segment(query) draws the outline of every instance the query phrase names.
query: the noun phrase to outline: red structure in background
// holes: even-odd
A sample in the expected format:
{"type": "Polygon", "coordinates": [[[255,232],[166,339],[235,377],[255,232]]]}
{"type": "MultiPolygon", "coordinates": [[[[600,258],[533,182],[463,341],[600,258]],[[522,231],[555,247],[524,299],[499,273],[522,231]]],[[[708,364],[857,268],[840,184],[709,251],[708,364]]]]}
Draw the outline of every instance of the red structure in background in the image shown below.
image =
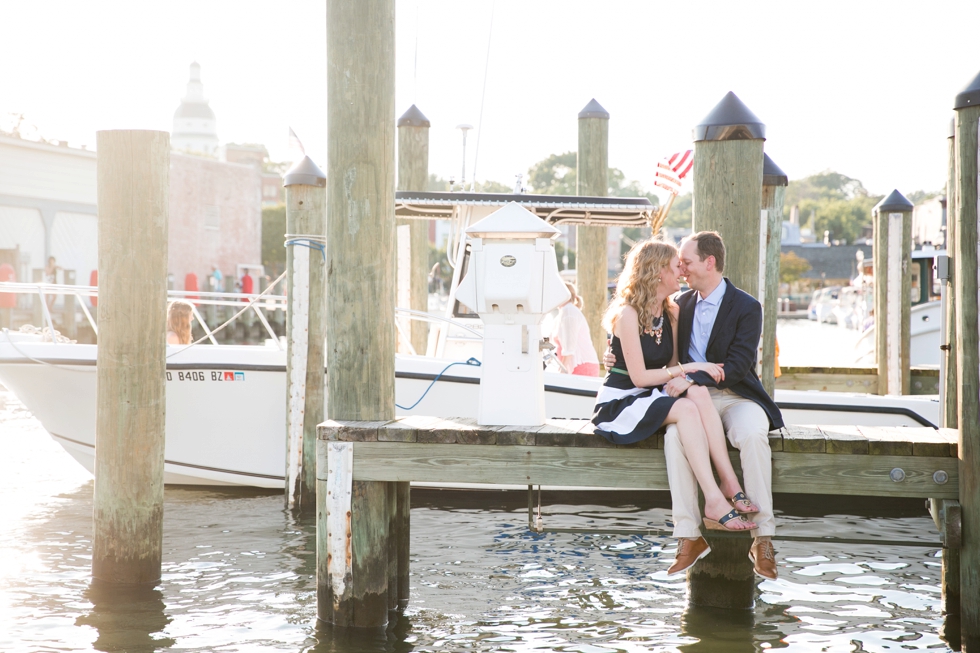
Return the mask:
{"type": "MultiPolygon", "coordinates": [[[[0,264],[0,282],[16,282],[16,274],[14,269],[9,263],[0,264]]],[[[16,295],[12,293],[0,293],[0,308],[12,308],[16,307],[16,295]]]]}
{"type": "MultiPolygon", "coordinates": [[[[196,273],[190,272],[185,275],[184,287],[185,291],[199,291],[198,280],[196,273]]],[[[199,297],[195,295],[191,296],[187,296],[187,300],[197,300],[199,297]]]]}
{"type": "MultiPolygon", "coordinates": [[[[90,275],[89,285],[93,287],[98,287],[98,271],[93,269],[90,275]]],[[[92,307],[97,307],[98,303],[98,299],[97,296],[91,296],[90,300],[92,307]]]]}
{"type": "MultiPolygon", "coordinates": [[[[243,276],[241,280],[241,292],[244,294],[252,294],[254,286],[253,278],[246,272],[243,276]]],[[[246,297],[241,300],[245,302],[249,301],[246,297]]]]}

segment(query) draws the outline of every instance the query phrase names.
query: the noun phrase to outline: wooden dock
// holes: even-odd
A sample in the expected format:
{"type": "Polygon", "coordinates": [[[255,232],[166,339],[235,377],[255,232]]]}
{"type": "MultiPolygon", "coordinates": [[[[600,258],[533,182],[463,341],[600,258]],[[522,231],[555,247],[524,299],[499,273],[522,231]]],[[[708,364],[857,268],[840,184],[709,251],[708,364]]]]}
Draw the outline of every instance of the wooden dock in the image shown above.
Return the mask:
{"type": "MultiPolygon", "coordinates": [[[[388,482],[425,481],[436,482],[597,487],[669,490],[663,451],[663,430],[655,437],[635,445],[615,445],[594,434],[594,427],[588,420],[554,419],[539,427],[477,426],[474,419],[449,419],[414,416],[383,422],[326,422],[319,427],[318,438],[325,442],[343,442],[353,444],[354,464],[352,480],[388,482]]],[[[770,446],[773,452],[773,492],[790,493],[909,497],[957,499],[958,493],[957,431],[949,429],[898,427],[834,426],[792,427],[770,433],[770,446]]],[[[328,469],[327,446],[318,449],[318,476],[328,469]]],[[[738,456],[733,452],[732,461],[739,472],[738,456]]]]}
{"type": "MultiPolygon", "coordinates": [[[[479,426],[474,420],[414,416],[385,421],[327,421],[318,427],[317,460],[318,533],[318,617],[325,622],[343,626],[382,626],[387,618],[385,610],[398,608],[408,576],[409,518],[393,499],[413,481],[501,485],[624,488],[655,490],[669,490],[663,447],[663,432],[637,445],[614,445],[594,433],[594,426],[587,420],[554,419],[539,427],[479,426]]],[[[917,497],[930,499],[944,545],[943,596],[953,602],[958,596],[959,568],[949,568],[958,558],[948,552],[959,548],[957,430],[903,427],[795,426],[770,433],[773,464],[772,490],[777,493],[849,496],[917,497]]],[[[733,463],[739,472],[738,452],[732,452],[733,463]]]]}

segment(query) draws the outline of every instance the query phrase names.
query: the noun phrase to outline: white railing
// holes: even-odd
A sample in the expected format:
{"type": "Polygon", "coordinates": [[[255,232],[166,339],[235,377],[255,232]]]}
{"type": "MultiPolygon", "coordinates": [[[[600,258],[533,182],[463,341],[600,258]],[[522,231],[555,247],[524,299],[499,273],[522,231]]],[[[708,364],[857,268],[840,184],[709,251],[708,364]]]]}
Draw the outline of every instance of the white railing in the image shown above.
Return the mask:
{"type": "MultiPolygon", "coordinates": [[[[197,306],[217,306],[241,308],[243,303],[248,302],[269,336],[281,350],[282,344],[262,310],[286,310],[286,297],[281,295],[171,290],[168,294],[168,300],[184,300],[191,303],[194,317],[212,344],[219,345],[212,331],[199,311],[197,306]]],[[[56,342],[54,325],[46,298],[57,295],[70,296],[75,298],[93,332],[98,335],[97,323],[83,298],[98,298],[98,288],[94,286],[81,286],[60,284],[38,283],[0,282],[0,293],[34,296],[40,304],[43,323],[42,327],[48,327],[52,335],[52,340],[56,342]]],[[[446,325],[460,329],[482,340],[483,333],[452,319],[419,311],[396,307],[395,312],[412,320],[446,325]]],[[[403,333],[403,338],[415,355],[409,338],[403,333]]]]}

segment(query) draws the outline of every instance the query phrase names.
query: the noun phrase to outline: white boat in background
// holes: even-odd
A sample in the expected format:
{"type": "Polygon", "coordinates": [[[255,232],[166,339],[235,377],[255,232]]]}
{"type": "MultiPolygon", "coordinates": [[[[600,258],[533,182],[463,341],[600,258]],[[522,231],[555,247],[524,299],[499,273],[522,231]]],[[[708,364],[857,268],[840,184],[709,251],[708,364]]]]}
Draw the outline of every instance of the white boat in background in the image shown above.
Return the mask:
{"type": "MultiPolygon", "coordinates": [[[[941,281],[937,277],[935,271],[936,261],[946,254],[945,250],[936,250],[930,246],[912,252],[912,282],[910,338],[910,366],[939,366],[941,357],[943,310],[940,288],[941,281]]],[[[858,364],[871,365],[875,364],[876,332],[873,324],[861,336],[855,346],[858,364]]],[[[868,292],[873,293],[873,286],[869,286],[868,292]]]]}
{"type": "MultiPolygon", "coordinates": [[[[283,297],[265,296],[251,306],[272,337],[262,346],[203,344],[167,347],[167,385],[165,482],[171,484],[283,487],[286,462],[286,355],[261,311],[282,309],[283,297]]],[[[432,316],[399,309],[399,319],[422,319],[431,322],[429,356],[396,354],[395,364],[397,413],[453,417],[476,417],[481,367],[466,361],[481,355],[480,322],[476,316],[464,317],[454,299],[456,286],[466,268],[467,256],[464,238],[465,227],[507,202],[517,201],[553,224],[582,222],[587,215],[591,224],[643,225],[653,210],[646,198],[595,198],[453,193],[398,193],[398,217],[447,218],[454,221],[455,243],[452,254],[455,271],[446,316],[432,316]]],[[[20,399],[58,443],[90,472],[94,469],[96,409],[96,345],[44,341],[43,335],[0,332],[0,382],[20,399]]],[[[789,424],[932,426],[939,423],[939,399],[927,396],[883,397],[865,394],[777,390],[775,399],[789,424]]],[[[545,371],[546,414],[550,417],[590,418],[601,379],[545,371]]],[[[80,299],[97,294],[97,288],[0,283],[0,292],[34,293],[43,299],[44,294],[74,294],[80,299]]],[[[240,307],[255,295],[195,293],[195,303],[240,307]]],[[[44,308],[48,328],[54,325],[44,308]]],[[[186,297],[188,293],[174,292],[173,297],[186,297]]]]}

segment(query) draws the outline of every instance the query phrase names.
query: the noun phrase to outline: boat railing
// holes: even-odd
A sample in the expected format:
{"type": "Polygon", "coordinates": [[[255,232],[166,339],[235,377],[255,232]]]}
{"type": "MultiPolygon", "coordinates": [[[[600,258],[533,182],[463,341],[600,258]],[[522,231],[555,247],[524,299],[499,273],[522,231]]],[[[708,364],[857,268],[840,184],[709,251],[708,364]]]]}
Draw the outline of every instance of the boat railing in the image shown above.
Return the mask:
{"type": "MultiPolygon", "coordinates": [[[[197,308],[206,306],[245,308],[244,304],[253,311],[272,341],[281,350],[283,345],[262,309],[269,311],[286,309],[286,297],[282,295],[203,291],[169,290],[168,301],[183,300],[191,304],[193,316],[211,343],[219,345],[214,333],[247,312],[242,310],[225,323],[213,330],[197,308]]],[[[61,295],[74,297],[94,334],[98,335],[97,322],[84,298],[98,298],[98,287],[44,283],[0,282],[0,294],[34,295],[41,306],[42,327],[50,329],[52,340],[56,343],[54,323],[47,301],[48,297],[61,295]]],[[[444,325],[459,329],[479,340],[483,339],[483,334],[477,330],[450,318],[405,308],[395,307],[398,316],[411,320],[444,325]]],[[[418,355],[400,324],[396,319],[396,326],[411,354],[418,355]]]]}

